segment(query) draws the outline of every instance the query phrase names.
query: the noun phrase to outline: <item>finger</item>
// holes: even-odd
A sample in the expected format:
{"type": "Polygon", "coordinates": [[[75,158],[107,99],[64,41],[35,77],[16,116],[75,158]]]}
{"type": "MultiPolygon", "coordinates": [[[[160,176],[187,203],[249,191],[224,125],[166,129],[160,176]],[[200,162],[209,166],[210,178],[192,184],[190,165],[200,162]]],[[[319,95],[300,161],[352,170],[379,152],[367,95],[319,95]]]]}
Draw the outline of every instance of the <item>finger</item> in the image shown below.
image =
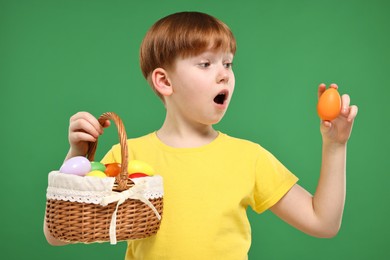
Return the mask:
{"type": "Polygon", "coordinates": [[[93,136],[88,133],[82,132],[73,132],[69,137],[70,144],[71,143],[89,142],[96,142],[97,138],[93,136]]]}
{"type": "Polygon", "coordinates": [[[101,134],[102,130],[99,130],[102,128],[98,122],[98,126],[92,124],[91,122],[84,118],[80,118],[80,119],[71,122],[69,126],[69,130],[70,136],[72,133],[79,132],[84,132],[96,138],[101,134]]]}
{"type": "Polygon", "coordinates": [[[96,130],[99,134],[99,135],[103,133],[103,128],[100,124],[99,122],[94,116],[87,112],[79,112],[77,113],[71,117],[70,122],[77,122],[78,120],[85,121],[92,125],[96,130]]]}
{"type": "Polygon", "coordinates": [[[110,126],[111,124],[110,120],[106,120],[103,125],[103,128],[106,128],[110,126]]]}
{"type": "Polygon", "coordinates": [[[333,88],[337,90],[338,89],[338,85],[334,83],[333,83],[328,87],[333,88]]]}
{"type": "Polygon", "coordinates": [[[94,116],[87,112],[83,111],[79,112],[78,112],[71,117],[70,120],[70,121],[74,121],[81,118],[87,118],[94,117],[94,116]]]}
{"type": "Polygon", "coordinates": [[[349,114],[347,118],[348,121],[351,122],[356,118],[358,111],[358,107],[356,105],[352,105],[349,110],[350,110],[349,114]]]}
{"type": "Polygon", "coordinates": [[[321,123],[324,127],[329,128],[332,126],[332,122],[327,120],[322,120],[321,123]]]}
{"type": "Polygon", "coordinates": [[[341,114],[345,116],[345,118],[346,116],[347,118],[350,111],[350,107],[349,109],[350,103],[350,99],[349,95],[345,94],[343,96],[342,94],[341,101],[341,114]]]}
{"type": "Polygon", "coordinates": [[[322,134],[326,134],[331,130],[332,126],[332,122],[324,120],[321,120],[320,129],[320,130],[322,134]]]}
{"type": "Polygon", "coordinates": [[[321,83],[318,87],[318,98],[324,93],[326,89],[326,85],[323,83],[321,83]]]}

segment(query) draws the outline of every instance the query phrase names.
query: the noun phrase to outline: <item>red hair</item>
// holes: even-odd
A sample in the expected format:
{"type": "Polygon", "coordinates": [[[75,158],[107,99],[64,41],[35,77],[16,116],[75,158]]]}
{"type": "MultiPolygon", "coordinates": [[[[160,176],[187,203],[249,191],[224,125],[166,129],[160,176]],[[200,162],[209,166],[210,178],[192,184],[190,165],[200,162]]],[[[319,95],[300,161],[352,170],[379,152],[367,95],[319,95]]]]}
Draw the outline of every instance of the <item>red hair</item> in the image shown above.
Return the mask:
{"type": "Polygon", "coordinates": [[[216,18],[204,13],[196,12],[182,12],[169,15],[157,21],[147,32],[142,42],[140,49],[140,64],[143,75],[151,83],[149,77],[155,68],[170,68],[177,57],[184,57],[194,56],[206,50],[220,50],[232,53],[234,56],[236,49],[236,41],[233,34],[227,25],[216,18]]]}

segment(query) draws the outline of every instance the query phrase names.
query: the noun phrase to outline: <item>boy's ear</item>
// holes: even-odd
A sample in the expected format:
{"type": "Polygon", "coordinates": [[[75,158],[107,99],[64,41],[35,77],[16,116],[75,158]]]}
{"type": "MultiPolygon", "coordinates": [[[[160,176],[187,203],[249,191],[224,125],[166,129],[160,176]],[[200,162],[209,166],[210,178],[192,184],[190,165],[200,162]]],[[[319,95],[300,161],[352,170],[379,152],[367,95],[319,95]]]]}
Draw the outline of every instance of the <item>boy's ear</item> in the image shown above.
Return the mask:
{"type": "Polygon", "coordinates": [[[167,96],[171,95],[173,91],[170,80],[169,80],[167,71],[162,68],[156,68],[152,73],[151,78],[152,76],[152,80],[155,90],[163,96],[167,96]]]}

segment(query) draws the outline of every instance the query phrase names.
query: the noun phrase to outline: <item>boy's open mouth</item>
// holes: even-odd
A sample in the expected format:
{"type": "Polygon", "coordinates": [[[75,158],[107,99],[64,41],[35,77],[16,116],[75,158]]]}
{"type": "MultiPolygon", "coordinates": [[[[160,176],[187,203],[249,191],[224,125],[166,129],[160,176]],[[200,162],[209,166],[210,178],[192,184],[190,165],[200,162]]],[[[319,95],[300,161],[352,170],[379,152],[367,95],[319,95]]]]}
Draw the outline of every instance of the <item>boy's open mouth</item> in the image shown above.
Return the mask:
{"type": "Polygon", "coordinates": [[[221,104],[220,105],[224,104],[224,103],[228,96],[228,92],[227,91],[223,91],[221,92],[214,98],[214,102],[217,104],[221,104]]]}

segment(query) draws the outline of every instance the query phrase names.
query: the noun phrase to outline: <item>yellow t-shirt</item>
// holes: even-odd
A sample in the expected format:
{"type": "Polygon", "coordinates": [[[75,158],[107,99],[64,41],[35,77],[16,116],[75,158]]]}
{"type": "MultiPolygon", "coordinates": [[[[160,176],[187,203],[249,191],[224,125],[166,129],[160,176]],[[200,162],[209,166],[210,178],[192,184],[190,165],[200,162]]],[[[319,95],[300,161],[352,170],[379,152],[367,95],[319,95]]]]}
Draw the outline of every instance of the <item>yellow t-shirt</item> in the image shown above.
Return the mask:
{"type": "MultiPolygon", "coordinates": [[[[248,206],[252,207],[256,212],[261,213],[273,205],[299,180],[289,171],[271,154],[259,145],[252,142],[231,137],[221,132],[212,143],[196,148],[174,148],[166,145],[160,141],[154,132],[142,137],[128,140],[129,155],[131,159],[136,159],[144,161],[152,165],[158,174],[163,177],[164,187],[164,205],[162,222],[157,235],[145,239],[129,241],[126,255],[126,259],[162,260],[167,259],[179,260],[204,259],[210,260],[214,259],[229,260],[247,259],[247,255],[251,244],[251,231],[246,212],[248,206]]],[[[116,145],[107,153],[101,162],[105,163],[121,161],[120,145],[116,145]]]]}

